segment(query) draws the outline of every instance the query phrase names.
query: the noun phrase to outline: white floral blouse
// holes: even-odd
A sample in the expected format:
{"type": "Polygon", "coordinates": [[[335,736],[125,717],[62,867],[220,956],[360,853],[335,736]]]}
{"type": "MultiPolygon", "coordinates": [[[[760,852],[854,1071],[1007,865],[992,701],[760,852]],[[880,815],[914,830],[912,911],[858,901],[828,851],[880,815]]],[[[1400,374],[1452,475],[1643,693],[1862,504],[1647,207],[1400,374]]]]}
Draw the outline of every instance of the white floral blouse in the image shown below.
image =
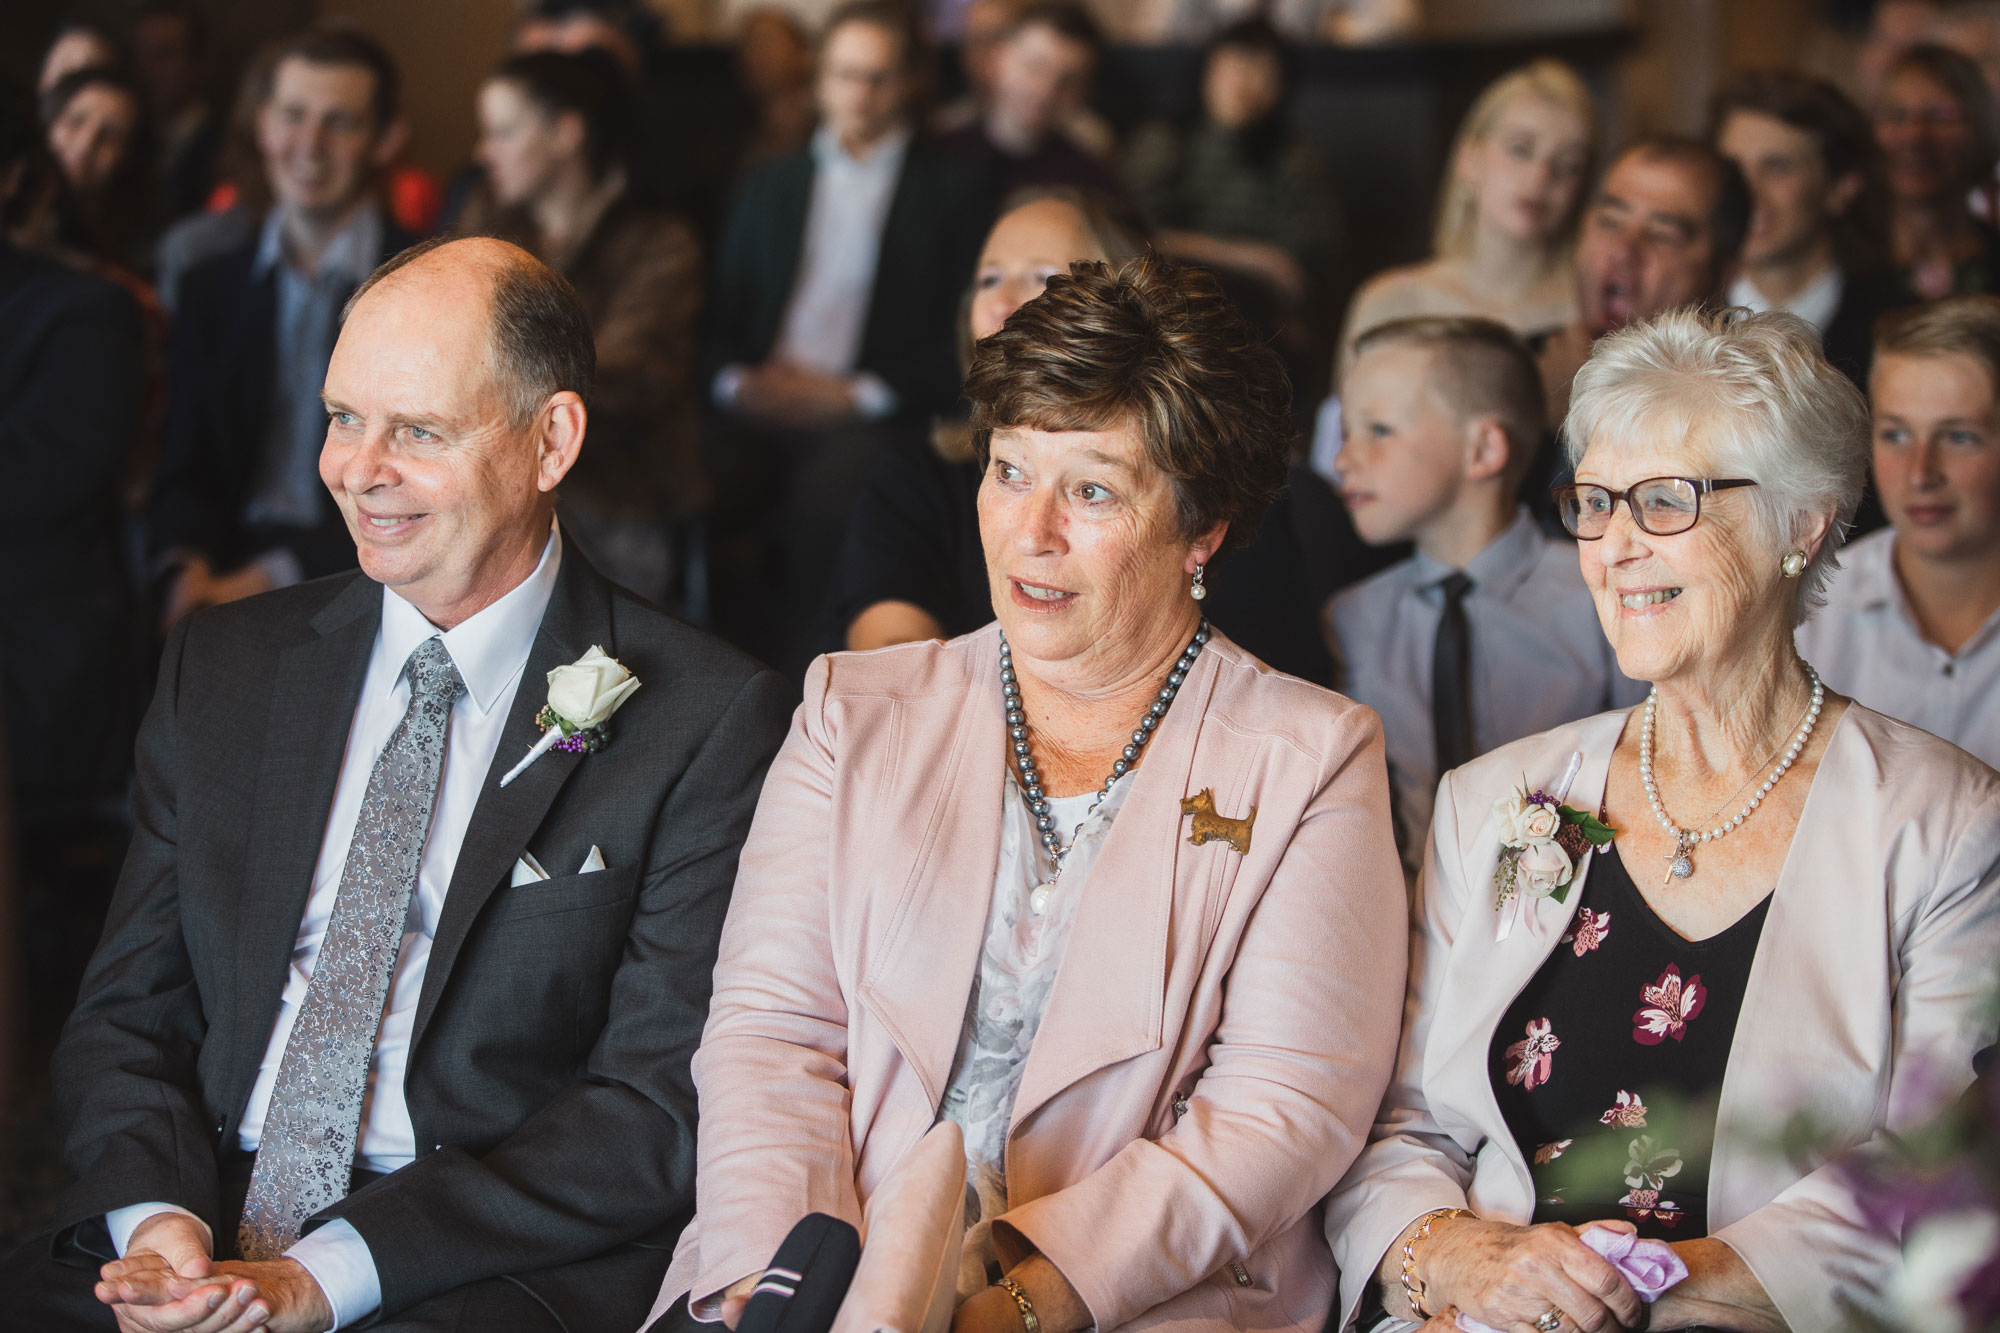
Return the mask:
{"type": "Polygon", "coordinates": [[[952,1078],[944,1097],[939,1119],[956,1122],[963,1130],[967,1160],[966,1236],[958,1283],[961,1302],[989,1285],[1000,1273],[991,1235],[992,1220],[1008,1210],[1005,1158],[1015,1101],[1029,1053],[1053,989],[1075,913],[1100,848],[1130,787],[1132,773],[1118,780],[1094,814],[1089,811],[1096,792],[1049,800],[1059,836],[1072,845],[1057,890],[1037,901],[1036,889],[1049,881],[1054,868],[1039,843],[1032,815],[1010,770],[1005,790],[1000,854],[979,967],[971,992],[952,1078]]]}

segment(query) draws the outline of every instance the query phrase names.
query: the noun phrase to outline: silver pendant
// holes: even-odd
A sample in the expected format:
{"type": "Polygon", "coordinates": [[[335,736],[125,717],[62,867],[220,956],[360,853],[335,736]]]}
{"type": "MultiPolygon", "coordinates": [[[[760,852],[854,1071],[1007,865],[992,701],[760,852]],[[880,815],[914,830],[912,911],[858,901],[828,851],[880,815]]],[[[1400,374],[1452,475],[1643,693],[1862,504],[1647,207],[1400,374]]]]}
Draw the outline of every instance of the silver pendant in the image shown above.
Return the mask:
{"type": "Polygon", "coordinates": [[[1055,887],[1054,882],[1046,882],[1036,886],[1029,895],[1029,906],[1032,913],[1038,917],[1045,914],[1052,899],[1055,887]]]}
{"type": "Polygon", "coordinates": [[[1674,877],[1684,879],[1690,877],[1694,872],[1692,861],[1687,855],[1683,854],[1675,857],[1671,866],[1671,871],[1674,877]]]}
{"type": "Polygon", "coordinates": [[[1691,877],[1694,872],[1694,868],[1689,850],[1689,840],[1683,836],[1677,838],[1674,850],[1668,853],[1665,858],[1670,862],[1667,872],[1662,878],[1663,885],[1676,878],[1685,879],[1691,877]]]}

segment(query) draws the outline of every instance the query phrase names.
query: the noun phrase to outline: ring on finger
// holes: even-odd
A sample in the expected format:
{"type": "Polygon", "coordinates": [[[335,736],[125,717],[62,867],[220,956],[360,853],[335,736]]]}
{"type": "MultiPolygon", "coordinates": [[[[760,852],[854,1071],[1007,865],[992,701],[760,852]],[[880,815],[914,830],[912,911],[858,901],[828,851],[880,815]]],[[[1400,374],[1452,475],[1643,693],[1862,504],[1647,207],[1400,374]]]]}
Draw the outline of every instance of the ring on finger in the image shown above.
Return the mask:
{"type": "Polygon", "coordinates": [[[1552,1306],[1535,1321],[1535,1328],[1542,1333],[1556,1333],[1566,1318],[1565,1312],[1559,1307],[1552,1306]]]}

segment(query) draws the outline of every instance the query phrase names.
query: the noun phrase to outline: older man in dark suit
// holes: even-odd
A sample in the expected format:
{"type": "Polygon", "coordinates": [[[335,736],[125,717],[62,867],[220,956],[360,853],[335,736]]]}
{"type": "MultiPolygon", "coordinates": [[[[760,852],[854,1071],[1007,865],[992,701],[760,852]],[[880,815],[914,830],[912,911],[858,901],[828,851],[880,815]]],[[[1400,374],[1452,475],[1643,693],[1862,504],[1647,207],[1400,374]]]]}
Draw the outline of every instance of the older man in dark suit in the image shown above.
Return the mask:
{"type": "Polygon", "coordinates": [[[15,1327],[318,1331],[380,1315],[383,1328],[537,1330],[637,1327],[692,1199],[696,1102],[687,1063],[701,1033],[718,933],[763,772],[785,729],[787,694],[775,675],[603,581],[554,527],[552,495],[584,444],[592,333],[568,285],[521,250],[475,238],[408,252],[377,272],[353,299],[327,375],[321,475],[354,535],[362,570],[211,609],[176,626],[139,744],[134,849],[53,1071],[74,1182],[52,1230],[0,1272],[15,1327]],[[520,764],[555,719],[567,741],[520,764]]]}

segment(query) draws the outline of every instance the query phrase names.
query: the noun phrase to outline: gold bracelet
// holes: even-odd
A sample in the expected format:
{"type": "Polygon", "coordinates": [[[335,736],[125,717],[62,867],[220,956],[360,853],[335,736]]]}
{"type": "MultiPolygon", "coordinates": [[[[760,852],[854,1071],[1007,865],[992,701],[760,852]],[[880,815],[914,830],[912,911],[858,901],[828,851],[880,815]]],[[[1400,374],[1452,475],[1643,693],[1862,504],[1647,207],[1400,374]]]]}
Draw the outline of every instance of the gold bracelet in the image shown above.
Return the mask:
{"type": "Polygon", "coordinates": [[[1432,1313],[1424,1308],[1425,1286],[1416,1279],[1416,1250],[1419,1243],[1429,1239],[1435,1221],[1448,1217],[1477,1217],[1473,1212],[1458,1208],[1439,1208],[1426,1213],[1417,1222],[1413,1231],[1403,1245],[1400,1279],[1407,1300],[1417,1322],[1421,1323],[1429,1319],[1432,1313]]]}
{"type": "Polygon", "coordinates": [[[1032,1302],[1027,1293],[1017,1281],[1010,1276],[1001,1276],[994,1285],[1008,1293],[1016,1304],[1022,1319],[1025,1333],[1040,1333],[1040,1324],[1032,1302]]]}

